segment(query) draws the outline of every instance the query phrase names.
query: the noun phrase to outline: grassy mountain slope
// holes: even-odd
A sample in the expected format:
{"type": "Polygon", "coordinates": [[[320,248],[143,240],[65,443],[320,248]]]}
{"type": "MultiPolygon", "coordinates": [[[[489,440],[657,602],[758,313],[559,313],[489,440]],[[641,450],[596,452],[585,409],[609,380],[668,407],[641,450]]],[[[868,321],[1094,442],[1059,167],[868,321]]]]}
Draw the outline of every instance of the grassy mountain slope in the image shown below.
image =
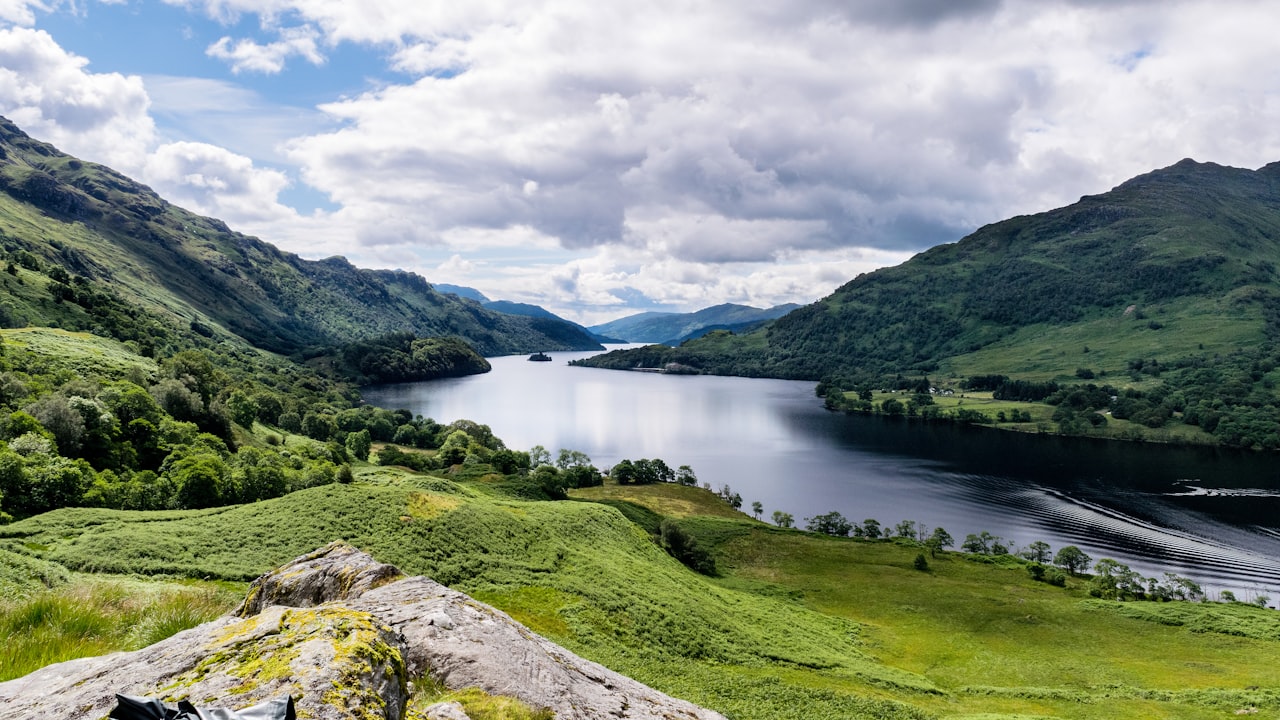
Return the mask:
{"type": "Polygon", "coordinates": [[[1089,600],[1077,578],[1062,589],[1033,581],[1015,558],[978,562],[963,553],[941,553],[924,572],[912,566],[919,547],[907,541],[839,539],[771,527],[730,512],[710,492],[668,485],[583,489],[583,499],[602,497],[633,507],[627,515],[673,518],[715,554],[723,575],[712,579],[689,571],[660,550],[645,529],[611,506],[581,501],[531,502],[502,496],[491,481],[415,475],[398,469],[362,467],[355,485],[327,485],[248,505],[201,511],[138,512],[63,509],[0,528],[3,545],[32,564],[52,561],[79,570],[245,579],[335,538],[344,538],[411,573],[425,573],[507,611],[539,633],[654,686],[739,718],[931,718],[935,717],[1216,718],[1245,708],[1280,709],[1274,657],[1279,628],[1276,612],[1236,604],[1124,603],[1089,600]]]}
{"type": "Polygon", "coordinates": [[[1275,337],[1280,319],[1280,295],[1275,268],[1280,261],[1280,162],[1252,171],[1184,160],[1063,208],[988,225],[960,241],[926,250],[902,265],[859,276],[824,299],[770,323],[760,339],[689,345],[671,359],[717,373],[723,364],[746,366],[747,374],[813,379],[834,374],[972,372],[1055,376],[1088,364],[1120,372],[1131,359],[1233,351],[1275,337]],[[1081,359],[1084,347],[1103,349],[1105,354],[1081,359]]]}
{"type": "Polygon", "coordinates": [[[741,328],[780,317],[801,306],[794,304],[781,305],[766,309],[728,303],[705,308],[693,313],[644,312],[588,328],[593,332],[633,342],[677,344],[681,341],[704,334],[710,329],[741,328]]]}
{"type": "Polygon", "coordinates": [[[110,296],[120,305],[143,310],[161,323],[198,329],[205,334],[235,335],[262,349],[289,354],[312,346],[332,345],[405,330],[422,336],[457,335],[487,355],[543,349],[590,349],[600,347],[589,336],[567,323],[505,315],[436,291],[423,278],[407,272],[362,270],[337,257],[315,262],[304,260],[257,239],[234,232],[220,221],[199,216],[168,203],[147,188],[103,166],[80,161],[28,137],[7,120],[0,120],[0,244],[12,269],[5,287],[11,291],[0,303],[0,321],[9,326],[60,324],[75,329],[114,331],[123,323],[97,322],[90,311],[110,296]]]}

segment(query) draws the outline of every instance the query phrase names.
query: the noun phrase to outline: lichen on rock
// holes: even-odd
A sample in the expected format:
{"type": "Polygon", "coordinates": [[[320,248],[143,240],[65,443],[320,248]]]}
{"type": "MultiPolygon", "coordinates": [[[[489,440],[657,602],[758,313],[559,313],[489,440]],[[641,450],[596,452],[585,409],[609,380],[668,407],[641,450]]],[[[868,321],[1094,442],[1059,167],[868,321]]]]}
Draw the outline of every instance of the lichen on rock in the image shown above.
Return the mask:
{"type": "Polygon", "coordinates": [[[59,663],[0,685],[0,719],[64,717],[104,718],[118,693],[190,701],[199,706],[240,709],[286,693],[295,698],[298,717],[314,720],[407,720],[410,681],[423,679],[453,691],[472,687],[487,695],[513,698],[562,720],[592,720],[603,716],[639,720],[725,720],[719,714],[666,695],[580,657],[535,634],[500,611],[423,577],[402,578],[399,571],[343,543],[332,543],[259,578],[243,604],[235,612],[141,650],[59,663]]]}

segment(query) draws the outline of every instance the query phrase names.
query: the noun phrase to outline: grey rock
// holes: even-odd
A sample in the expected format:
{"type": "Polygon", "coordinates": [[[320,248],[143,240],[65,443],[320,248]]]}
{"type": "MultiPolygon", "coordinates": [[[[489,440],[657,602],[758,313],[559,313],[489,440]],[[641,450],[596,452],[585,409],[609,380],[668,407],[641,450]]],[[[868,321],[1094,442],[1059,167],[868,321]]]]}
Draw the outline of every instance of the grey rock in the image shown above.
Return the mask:
{"type": "Polygon", "coordinates": [[[253,581],[245,600],[233,613],[242,617],[253,615],[272,604],[293,607],[311,607],[323,603],[359,596],[368,590],[401,577],[402,573],[396,567],[378,562],[370,556],[343,542],[335,541],[311,553],[301,556],[288,564],[267,573],[253,581]]]}
{"type": "Polygon", "coordinates": [[[244,708],[287,693],[295,698],[299,717],[327,720],[376,717],[403,720],[411,679],[429,676],[451,690],[477,686],[490,694],[516,697],[534,708],[551,708],[559,720],[586,720],[603,717],[642,720],[724,720],[722,715],[669,696],[576,655],[535,634],[504,613],[422,576],[394,580],[400,572],[345,544],[334,543],[259,578],[238,611],[140,650],[55,664],[0,685],[0,720],[106,717],[117,693],[193,702],[198,707],[244,708]]]}
{"type": "Polygon", "coordinates": [[[425,717],[429,720],[471,720],[460,703],[455,701],[439,703],[429,706],[424,711],[425,717]]]}

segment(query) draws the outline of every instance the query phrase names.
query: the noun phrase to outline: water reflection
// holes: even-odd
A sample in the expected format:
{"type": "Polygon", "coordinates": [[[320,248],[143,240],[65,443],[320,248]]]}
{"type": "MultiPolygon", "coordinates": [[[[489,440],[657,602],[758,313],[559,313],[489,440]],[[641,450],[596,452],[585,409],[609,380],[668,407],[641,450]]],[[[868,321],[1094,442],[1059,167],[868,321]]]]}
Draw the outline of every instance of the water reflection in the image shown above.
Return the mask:
{"type": "Polygon", "coordinates": [[[526,449],[536,444],[582,450],[604,467],[624,457],[663,457],[670,465],[691,464],[701,480],[717,487],[728,483],[748,503],[762,501],[767,515],[777,508],[801,519],[836,509],[855,521],[872,516],[889,525],[907,519],[947,528],[956,537],[986,529],[1019,545],[1043,539],[1055,547],[1075,543],[1096,557],[1111,556],[1148,575],[1170,570],[1223,586],[1280,593],[1280,483],[1270,456],[1205,449],[1132,445],[835,414],[823,411],[809,383],[753,379],[654,375],[567,367],[565,360],[585,354],[558,354],[553,363],[530,363],[519,357],[493,359],[493,372],[482,376],[366,389],[366,401],[389,407],[403,407],[446,423],[464,417],[488,424],[512,447],[526,449]]]}

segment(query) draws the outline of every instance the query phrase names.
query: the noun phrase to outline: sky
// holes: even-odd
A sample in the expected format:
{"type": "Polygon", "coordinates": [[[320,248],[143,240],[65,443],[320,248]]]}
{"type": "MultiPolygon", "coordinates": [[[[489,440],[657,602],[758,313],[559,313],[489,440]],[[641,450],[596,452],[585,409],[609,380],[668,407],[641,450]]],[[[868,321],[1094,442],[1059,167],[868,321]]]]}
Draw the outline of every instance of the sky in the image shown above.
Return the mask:
{"type": "Polygon", "coordinates": [[[0,112],[33,136],[81,158],[106,164],[147,184],[169,200],[310,259],[342,255],[361,267],[410,269],[431,281],[475,287],[492,298],[535,303],[587,325],[650,310],[685,312],[728,301],[761,307],[816,300],[853,278],[1007,217],[1053,209],[1184,158],[1253,169],[1280,159],[1280,7],[1275,2],[1164,0],[652,0],[639,2],[466,0],[0,0],[0,112]]]}

